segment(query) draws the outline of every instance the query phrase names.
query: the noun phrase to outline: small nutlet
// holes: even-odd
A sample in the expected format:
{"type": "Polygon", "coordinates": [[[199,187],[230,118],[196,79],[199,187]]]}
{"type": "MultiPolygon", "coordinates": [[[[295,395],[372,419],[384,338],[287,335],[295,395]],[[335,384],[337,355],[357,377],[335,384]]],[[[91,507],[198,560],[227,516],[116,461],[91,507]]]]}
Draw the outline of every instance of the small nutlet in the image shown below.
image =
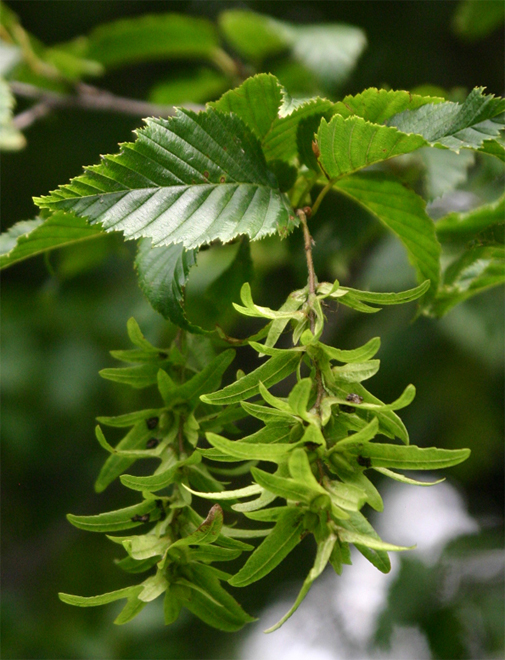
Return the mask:
{"type": "Polygon", "coordinates": [[[312,210],[310,206],[305,206],[304,208],[303,206],[303,211],[306,217],[309,218],[310,218],[312,214],[312,210]]]}
{"type": "Polygon", "coordinates": [[[317,159],[318,158],[319,158],[321,154],[320,151],[317,141],[313,140],[312,143],[312,150],[317,159]]]}
{"type": "Polygon", "coordinates": [[[150,430],[154,429],[158,425],[159,419],[158,417],[152,417],[146,420],[146,422],[147,428],[150,430]]]}

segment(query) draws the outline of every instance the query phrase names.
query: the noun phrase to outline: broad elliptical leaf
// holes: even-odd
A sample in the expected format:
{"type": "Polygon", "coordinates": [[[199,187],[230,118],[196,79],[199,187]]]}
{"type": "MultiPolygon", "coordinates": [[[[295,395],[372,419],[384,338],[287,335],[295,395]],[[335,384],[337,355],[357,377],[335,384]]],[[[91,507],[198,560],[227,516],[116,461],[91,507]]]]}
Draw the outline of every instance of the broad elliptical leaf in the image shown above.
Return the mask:
{"type": "Polygon", "coordinates": [[[178,110],[177,115],[166,120],[151,118],[146,120],[146,127],[137,132],[138,138],[135,143],[123,143],[120,155],[104,157],[102,164],[86,168],[85,173],[49,195],[35,200],[42,208],[70,211],[94,224],[100,222],[106,231],[122,231],[127,239],[144,237],[151,238],[153,247],[181,243],[188,249],[219,240],[226,242],[242,234],[258,239],[287,227],[290,213],[287,198],[279,190],[274,176],[268,169],[258,140],[238,116],[224,114],[209,109],[198,114],[185,110],[178,110]]]}

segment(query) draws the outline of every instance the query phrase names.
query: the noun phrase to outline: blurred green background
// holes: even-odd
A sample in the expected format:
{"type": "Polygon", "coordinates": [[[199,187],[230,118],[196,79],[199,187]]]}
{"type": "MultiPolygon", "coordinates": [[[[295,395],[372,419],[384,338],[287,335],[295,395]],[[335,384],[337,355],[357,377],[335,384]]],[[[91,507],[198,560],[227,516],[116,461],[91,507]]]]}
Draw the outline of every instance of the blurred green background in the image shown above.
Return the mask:
{"type": "MultiPolygon", "coordinates": [[[[504,290],[492,290],[459,306],[440,322],[421,318],[413,324],[414,307],[388,309],[365,318],[346,308],[330,318],[327,341],[346,349],[377,335],[382,336],[381,370],[371,383],[375,394],[386,401],[398,396],[409,381],[417,385],[417,400],[402,414],[414,444],[472,448],[471,460],[449,471],[447,483],[431,491],[401,485],[390,492],[392,512],[384,523],[390,542],[403,542],[401,535],[412,522],[418,535],[412,540],[427,552],[398,559],[391,577],[371,577],[359,560],[340,577],[326,573],[322,585],[282,631],[261,639],[268,617],[235,635],[217,633],[186,613],[173,627],[165,628],[156,602],[126,627],[113,627],[114,606],[87,610],[66,606],[57,599],[57,591],[90,595],[123,587],[129,578],[112,565],[118,550],[103,537],[71,528],[65,513],[91,514],[131,504],[135,495],[116,484],[97,496],[92,486],[104,456],[94,437],[94,417],[112,415],[147,406],[149,393],[133,392],[99,379],[98,370],[114,364],[107,351],[127,347],[126,320],[135,315],[148,338],[163,345],[172,332],[142,297],[132,270],[133,248],[112,235],[90,247],[27,261],[2,273],[2,657],[6,659],[239,658],[322,658],[503,658],[503,482],[504,290]],[[424,515],[431,525],[419,525],[424,515]]],[[[451,27],[457,3],[444,1],[226,2],[18,1],[6,3],[18,14],[25,28],[48,44],[66,41],[112,19],[170,10],[212,18],[228,7],[250,8],[295,23],[345,22],[365,30],[369,44],[350,79],[337,94],[356,93],[370,86],[412,89],[429,83],[450,90],[484,85],[490,93],[504,93],[504,38],[500,28],[474,44],[457,37],[451,27]]],[[[2,229],[36,214],[31,198],[51,190],[130,138],[140,119],[68,109],[51,115],[29,129],[27,149],[2,156],[2,229]]],[[[327,196],[325,220],[314,228],[316,269],[322,277],[339,277],[345,285],[397,290],[413,284],[414,277],[401,248],[350,203],[327,196]]],[[[270,239],[254,246],[256,300],[275,308],[294,287],[304,286],[305,272],[301,237],[295,234],[283,243],[270,239]]],[[[268,579],[238,593],[246,609],[255,615],[292,594],[292,583],[299,584],[310,565],[313,548],[304,544],[268,579]]],[[[98,81],[98,86],[132,98],[145,98],[156,81],[187,71],[188,63],[181,61],[127,67],[98,81]]],[[[223,270],[234,249],[227,247],[204,253],[189,286],[190,313],[208,313],[201,288],[223,270]]],[[[487,159],[472,170],[466,190],[482,203],[497,197],[503,189],[503,167],[487,159]]],[[[242,337],[249,330],[230,316],[228,328],[242,337]]],[[[247,353],[242,357],[244,369],[251,358],[247,353]]]]}

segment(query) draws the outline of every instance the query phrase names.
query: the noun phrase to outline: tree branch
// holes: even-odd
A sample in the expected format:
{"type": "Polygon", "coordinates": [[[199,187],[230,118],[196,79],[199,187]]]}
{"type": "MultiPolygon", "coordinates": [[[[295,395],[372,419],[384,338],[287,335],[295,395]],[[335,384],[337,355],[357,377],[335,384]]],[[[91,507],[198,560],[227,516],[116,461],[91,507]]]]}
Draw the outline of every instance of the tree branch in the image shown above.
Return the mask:
{"type": "MultiPolygon", "coordinates": [[[[82,83],[76,84],[76,95],[65,95],[45,90],[33,85],[16,81],[11,81],[10,86],[13,93],[20,97],[35,99],[40,102],[31,108],[19,114],[13,118],[14,126],[19,129],[25,129],[41,117],[47,114],[52,110],[62,108],[77,108],[118,113],[137,116],[174,116],[176,111],[175,106],[155,104],[140,100],[117,96],[107,91],[82,83]]],[[[203,110],[204,106],[193,104],[185,104],[186,108],[197,112],[203,110]]]]}

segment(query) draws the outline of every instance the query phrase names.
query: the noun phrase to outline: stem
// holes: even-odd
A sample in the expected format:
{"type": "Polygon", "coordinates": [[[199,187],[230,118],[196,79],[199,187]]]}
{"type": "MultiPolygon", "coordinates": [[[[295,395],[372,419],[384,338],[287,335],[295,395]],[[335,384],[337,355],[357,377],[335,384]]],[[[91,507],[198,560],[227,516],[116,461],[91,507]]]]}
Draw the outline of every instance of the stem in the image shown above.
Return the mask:
{"type": "MultiPolygon", "coordinates": [[[[303,229],[305,249],[308,273],[309,287],[309,301],[311,301],[311,297],[316,295],[317,279],[314,268],[312,253],[312,246],[314,242],[308,228],[306,214],[303,210],[299,209],[296,212],[303,229]]],[[[325,393],[321,372],[317,360],[313,360],[315,371],[315,378],[317,385],[317,393],[315,407],[320,415],[320,405],[325,393]]],[[[309,312],[310,325],[313,335],[315,331],[315,315],[312,307],[309,312]]]]}
{"type": "MultiPolygon", "coordinates": [[[[45,90],[33,85],[13,80],[10,84],[12,92],[16,95],[21,97],[35,99],[39,101],[33,108],[19,114],[13,119],[14,125],[20,129],[25,128],[52,109],[65,108],[77,108],[119,113],[137,116],[174,116],[176,112],[175,106],[161,105],[114,95],[110,92],[82,83],[76,85],[76,95],[65,95],[45,90]]],[[[187,103],[186,108],[196,111],[204,110],[203,106],[187,103]]]]}
{"type": "Polygon", "coordinates": [[[313,206],[312,207],[312,215],[314,215],[317,211],[320,205],[327,193],[332,187],[335,181],[334,179],[331,179],[321,191],[318,196],[313,206]]]}

